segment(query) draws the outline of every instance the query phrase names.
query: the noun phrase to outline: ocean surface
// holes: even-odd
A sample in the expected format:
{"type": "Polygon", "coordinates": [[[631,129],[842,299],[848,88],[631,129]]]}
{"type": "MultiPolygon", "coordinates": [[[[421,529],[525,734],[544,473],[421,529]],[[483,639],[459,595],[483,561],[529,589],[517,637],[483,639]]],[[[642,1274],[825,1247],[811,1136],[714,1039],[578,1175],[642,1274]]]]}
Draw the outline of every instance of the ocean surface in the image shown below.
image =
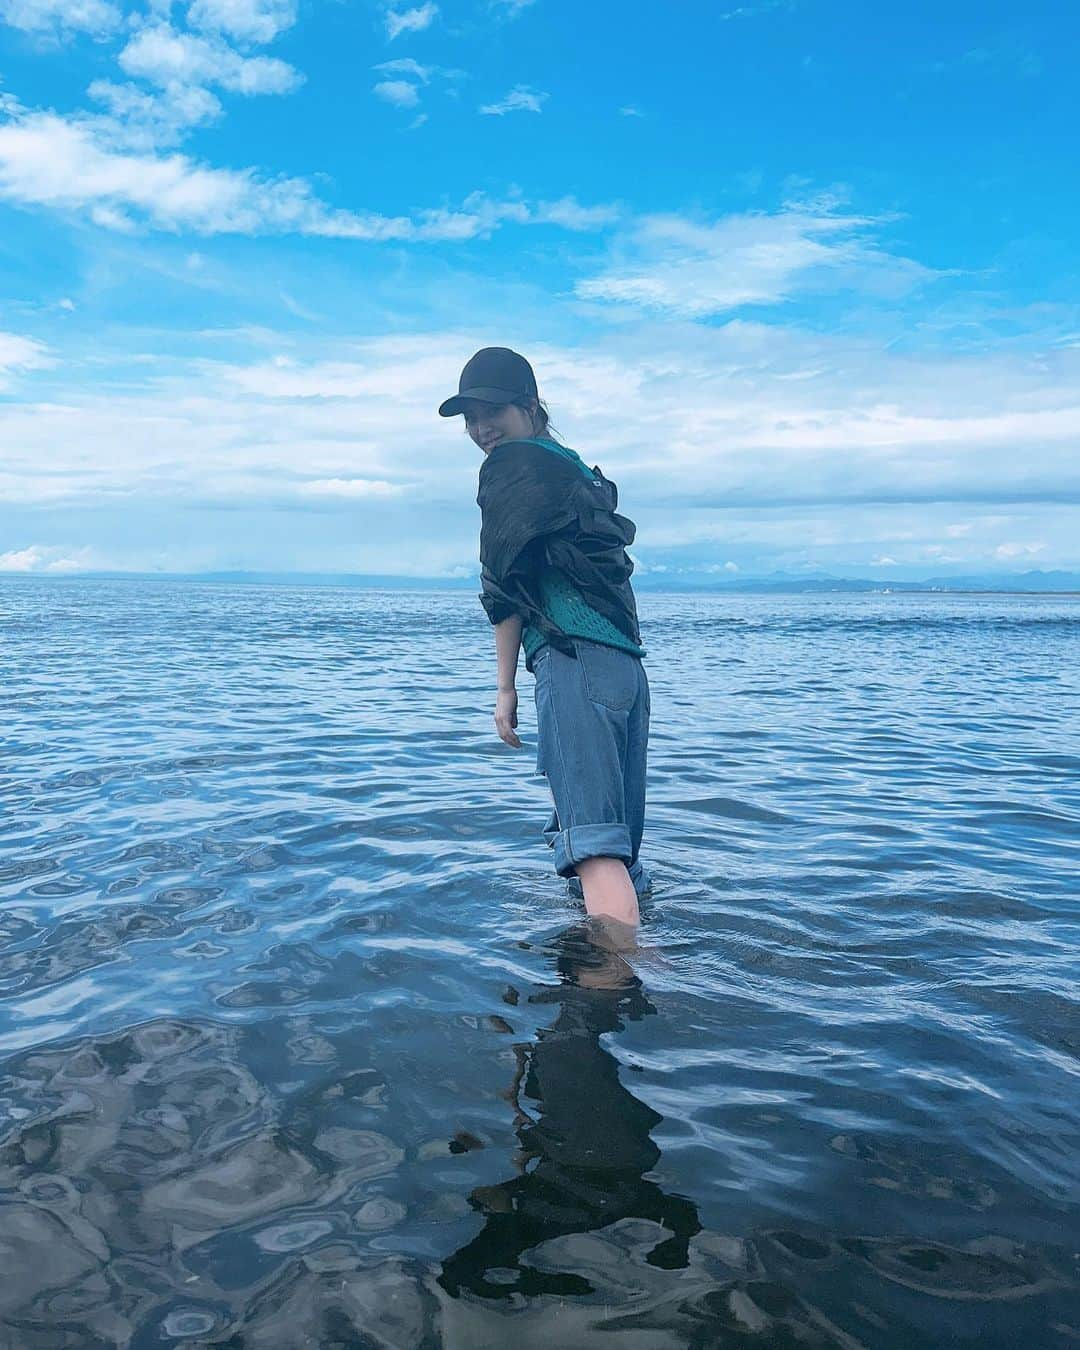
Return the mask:
{"type": "Polygon", "coordinates": [[[532,676],[519,672],[521,751],[494,733],[494,636],[474,594],[9,577],[0,591],[0,1346],[17,1350],[176,1346],[670,1350],[674,1347],[1076,1347],[1080,1341],[1080,1030],[1076,917],[1080,874],[1080,598],[896,595],[753,598],[640,594],[653,710],[644,859],[656,882],[634,953],[610,951],[555,875],[541,835],[550,799],[536,768],[532,676]]]}

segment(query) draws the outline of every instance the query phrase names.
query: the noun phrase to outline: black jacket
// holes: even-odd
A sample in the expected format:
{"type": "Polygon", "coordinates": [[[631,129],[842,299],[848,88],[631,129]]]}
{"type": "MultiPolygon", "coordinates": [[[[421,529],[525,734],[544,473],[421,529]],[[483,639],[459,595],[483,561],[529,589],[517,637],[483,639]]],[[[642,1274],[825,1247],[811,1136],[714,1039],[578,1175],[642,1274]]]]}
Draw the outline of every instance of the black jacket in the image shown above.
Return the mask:
{"type": "Polygon", "coordinates": [[[576,658],[573,642],[539,607],[538,578],[545,565],[558,568],[581,592],[587,602],[637,645],[641,644],[635,600],[630,581],[634,566],[625,549],[635,539],[636,527],[630,519],[617,513],[618,489],[596,466],[588,478],[574,463],[534,442],[506,441],[488,454],[480,470],[477,501],[482,513],[480,548],[482,593],[479,597],[493,625],[516,612],[561,651],[576,658]]]}

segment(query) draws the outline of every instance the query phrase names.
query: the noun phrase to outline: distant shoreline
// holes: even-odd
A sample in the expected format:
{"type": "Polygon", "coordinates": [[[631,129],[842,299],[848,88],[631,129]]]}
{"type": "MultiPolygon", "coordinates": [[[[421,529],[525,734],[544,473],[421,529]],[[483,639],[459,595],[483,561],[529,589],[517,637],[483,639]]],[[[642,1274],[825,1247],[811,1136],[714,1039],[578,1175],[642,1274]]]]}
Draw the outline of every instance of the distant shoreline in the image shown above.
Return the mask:
{"type": "MultiPolygon", "coordinates": [[[[641,578],[633,579],[637,594],[676,594],[765,598],[783,595],[880,595],[1005,596],[1080,598],[1080,581],[1058,587],[1030,582],[1025,586],[988,582],[984,586],[972,578],[952,586],[943,580],[920,582],[897,581],[888,586],[863,578],[832,578],[808,581],[763,579],[713,585],[692,582],[660,584],[641,578]]],[[[480,590],[480,577],[457,579],[423,578],[362,574],[229,572],[215,573],[112,572],[49,573],[45,572],[0,572],[0,581],[46,581],[60,583],[85,581],[182,582],[218,585],[289,586],[398,591],[471,592],[480,590]]]]}

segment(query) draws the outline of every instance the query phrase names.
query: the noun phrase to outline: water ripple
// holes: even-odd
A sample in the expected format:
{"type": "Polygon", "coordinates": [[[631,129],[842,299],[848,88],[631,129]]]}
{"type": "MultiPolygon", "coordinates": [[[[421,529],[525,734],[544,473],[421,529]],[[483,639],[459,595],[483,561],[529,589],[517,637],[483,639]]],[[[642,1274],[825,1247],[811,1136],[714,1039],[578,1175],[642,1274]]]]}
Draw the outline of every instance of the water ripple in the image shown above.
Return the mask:
{"type": "Polygon", "coordinates": [[[638,951],[629,962],[599,946],[553,873],[540,834],[550,803],[536,765],[531,699],[521,698],[521,753],[493,735],[492,633],[473,595],[9,578],[0,585],[0,1259],[2,1347],[383,1345],[751,1346],[1065,1346],[1077,1342],[1080,1053],[1075,903],[1080,854],[1080,603],[1068,597],[640,597],[654,709],[645,858],[656,880],[638,951]]]}

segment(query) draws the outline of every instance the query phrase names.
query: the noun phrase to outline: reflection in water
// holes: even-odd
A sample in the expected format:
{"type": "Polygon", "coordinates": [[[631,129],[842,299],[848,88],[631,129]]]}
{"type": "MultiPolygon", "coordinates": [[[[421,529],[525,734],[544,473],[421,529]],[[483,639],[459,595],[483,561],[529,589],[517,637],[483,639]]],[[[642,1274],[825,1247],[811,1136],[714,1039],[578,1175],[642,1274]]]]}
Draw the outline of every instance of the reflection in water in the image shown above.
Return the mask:
{"type": "Polygon", "coordinates": [[[649,1134],[663,1118],[620,1083],[617,1062],[599,1038],[656,1011],[627,961],[603,945],[603,929],[579,925],[562,934],[555,943],[560,984],[531,997],[530,1002],[558,1004],[558,1014],[551,1026],[539,1032],[535,1044],[518,1048],[518,1068],[512,1094],[517,1113],[520,1175],[496,1185],[476,1189],[469,1199],[487,1220],[477,1237],[446,1260],[438,1283],[455,1297],[464,1288],[486,1297],[505,1298],[514,1293],[590,1294],[595,1287],[580,1274],[542,1271],[521,1260],[526,1252],[551,1238],[603,1229],[623,1218],[648,1219],[671,1233],[645,1254],[649,1265],[670,1271],[687,1267],[689,1240],[701,1229],[696,1208],[688,1199],[668,1194],[643,1175],[656,1165],[661,1153],[649,1134]]]}
{"type": "Polygon", "coordinates": [[[1080,779],[1076,740],[1080,615],[1076,601],[998,597],[648,597],[670,671],[651,769],[657,892],[649,938],[668,958],[644,994],[622,963],[565,938],[561,980],[536,960],[560,888],[543,859],[522,850],[526,789],[475,701],[491,657],[468,595],[17,578],[0,592],[0,1350],[331,1350],[485,1350],[555,1344],[581,1350],[1078,1348],[1076,882],[1080,779]],[[663,1125],[623,1086],[605,1050],[648,1037],[649,1055],[625,1084],[665,1115],[663,1125]],[[511,1012],[498,996],[507,980],[559,986],[511,1012]],[[516,1036],[532,1042],[516,1084],[519,1141],[505,1100],[516,1036]],[[498,1143],[522,1146],[519,1176],[498,1143]]]}
{"type": "MultiPolygon", "coordinates": [[[[303,1284],[320,1275],[287,1260],[318,1245],[322,1259],[359,1267],[359,1244],[348,1242],[348,1206],[360,1204],[358,1230],[375,1229],[397,1203],[371,1187],[389,1185],[404,1152],[382,1133],[356,1126],[360,1106],[343,1092],[285,1123],[272,1095],[242,1062],[238,1029],[178,1019],[157,1019],[126,1031],[26,1052],[7,1061],[0,1073],[0,1106],[15,1118],[0,1140],[0,1350],[52,1350],[56,1347],[126,1346],[138,1326],[157,1344],[160,1330],[193,1346],[234,1325],[259,1327],[267,1301],[299,1288],[314,1301],[316,1325],[323,1315],[322,1301],[303,1284]]],[[[281,1344],[292,1347],[294,1330],[286,1326],[281,1344]]]]}
{"type": "MultiPolygon", "coordinates": [[[[639,1350],[700,1350],[709,1345],[881,1349],[970,1344],[1007,1350],[1039,1316],[1054,1334],[1031,1344],[1071,1344],[1076,1283],[1070,1252],[1004,1238],[980,1218],[978,1236],[945,1244],[912,1229],[891,1236],[866,1227],[846,1234],[791,1224],[725,1232],[700,1227],[697,1206],[645,1179],[660,1157],[651,1133],[662,1118],[620,1084],[617,1063],[599,1038],[656,1011],[626,963],[578,929],[556,942],[559,983],[531,1000],[558,1006],[554,1022],[520,1053],[512,1095],[518,1111],[519,1176],[471,1191],[483,1230],[439,1265],[438,1255],[465,1240],[456,1223],[476,1224],[454,1187],[453,1167],[467,1167],[471,1149],[429,1157],[391,1102],[407,1081],[358,1062],[351,1032],[336,1047],[300,1019],[252,1029],[181,1018],[159,1018],[122,1030],[23,1051],[0,1065],[0,1350],[148,1350],[167,1341],[180,1349],[293,1350],[302,1345],[390,1350],[557,1342],[589,1350],[622,1342],[639,1350]],[[289,1078],[283,1087],[270,1067],[280,1059],[289,1078]]],[[[888,1165],[888,1149],[844,1134],[834,1155],[888,1165]]],[[[916,1169],[908,1164],[894,1175],[915,1194],[916,1169]]]]}

